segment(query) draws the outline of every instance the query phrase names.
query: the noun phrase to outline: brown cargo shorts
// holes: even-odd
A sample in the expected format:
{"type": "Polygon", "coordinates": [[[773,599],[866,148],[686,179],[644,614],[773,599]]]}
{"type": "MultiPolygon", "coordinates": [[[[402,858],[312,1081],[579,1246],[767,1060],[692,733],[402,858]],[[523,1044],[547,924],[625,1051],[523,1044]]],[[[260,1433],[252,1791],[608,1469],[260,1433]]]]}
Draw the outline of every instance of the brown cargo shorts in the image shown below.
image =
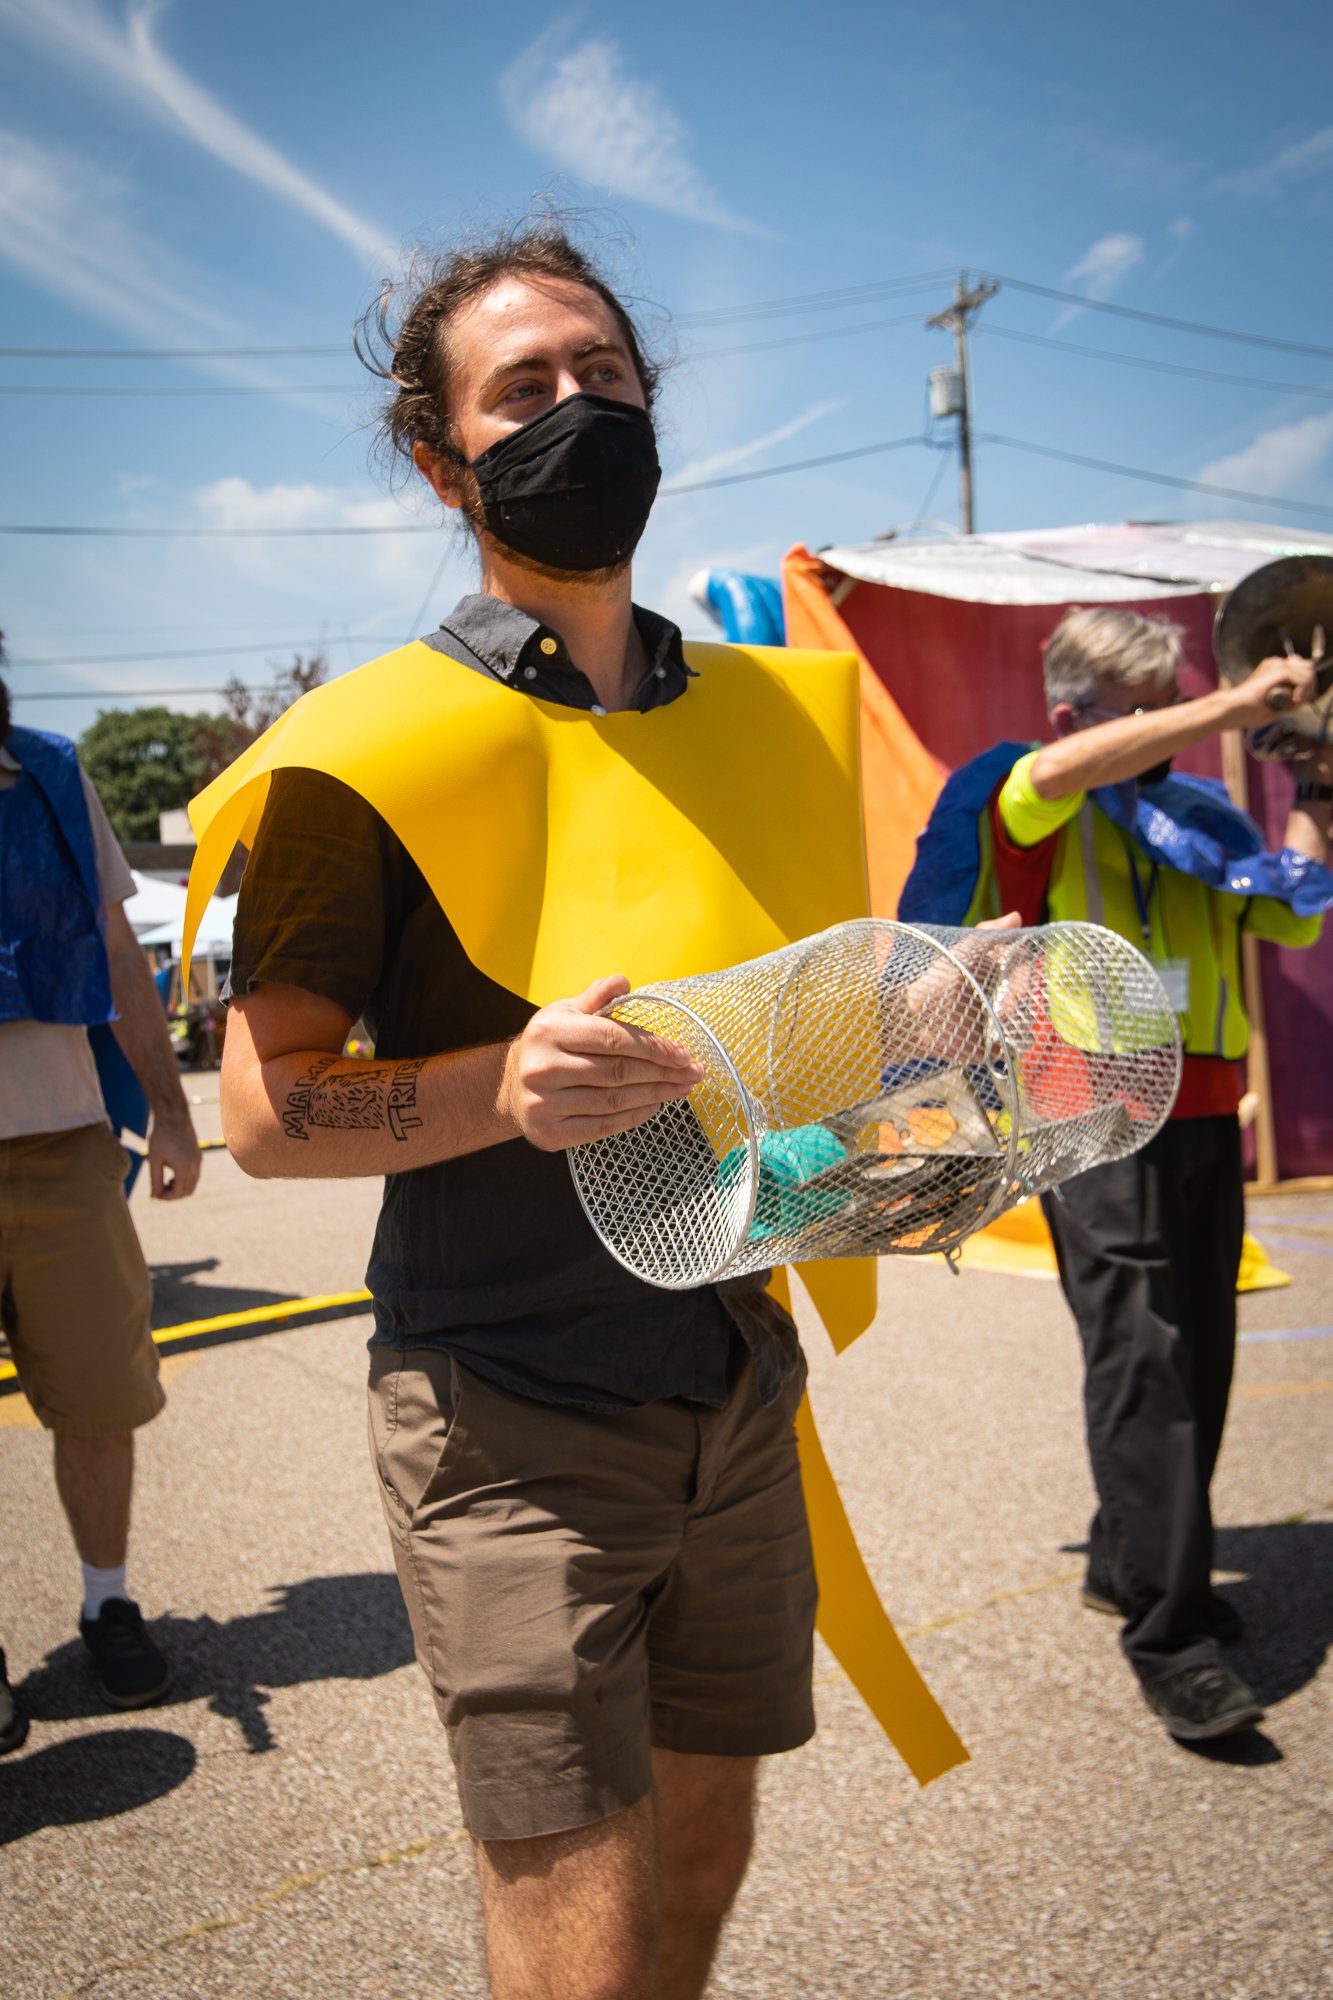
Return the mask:
{"type": "Polygon", "coordinates": [[[796,1748],[814,1733],[811,1679],[816,1590],[794,1432],[805,1367],[767,1409],[759,1403],[749,1356],[735,1366],[728,1404],[717,1410],[670,1400],[609,1416],[520,1398],[493,1387],[437,1349],[373,1349],[369,1393],[371,1450],[417,1650],[450,1740],[466,1827],[477,1840],[531,1838],[588,1824],[630,1807],[651,1788],[651,1750],[750,1757],[796,1748]]]}
{"type": "Polygon", "coordinates": [[[0,1140],[0,1317],[21,1386],[41,1424],[50,1429],[85,1435],[118,1434],[146,1424],[164,1407],[156,1350],[150,1334],[151,1282],[123,1191],[129,1159],[105,1122],[62,1132],[0,1140]]]}

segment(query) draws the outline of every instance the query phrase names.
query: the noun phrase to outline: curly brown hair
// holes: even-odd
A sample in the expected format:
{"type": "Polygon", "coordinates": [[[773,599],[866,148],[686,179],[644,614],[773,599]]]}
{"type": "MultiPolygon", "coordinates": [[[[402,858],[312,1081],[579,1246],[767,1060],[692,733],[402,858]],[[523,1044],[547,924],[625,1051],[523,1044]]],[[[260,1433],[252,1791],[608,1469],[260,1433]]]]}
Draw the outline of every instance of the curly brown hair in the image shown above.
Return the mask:
{"type": "Polygon", "coordinates": [[[356,355],[370,372],[393,387],[376,425],[376,447],[390,471],[413,467],[413,448],[419,443],[444,456],[460,458],[449,401],[448,327],[462,306],[510,275],[568,281],[589,289],[606,305],[617,323],[651,411],[662,369],[645,351],[645,343],[630,313],[590,257],[558,224],[545,220],[514,224],[490,236],[437,255],[418,258],[403,283],[387,285],[357,324],[354,339],[356,355]]]}

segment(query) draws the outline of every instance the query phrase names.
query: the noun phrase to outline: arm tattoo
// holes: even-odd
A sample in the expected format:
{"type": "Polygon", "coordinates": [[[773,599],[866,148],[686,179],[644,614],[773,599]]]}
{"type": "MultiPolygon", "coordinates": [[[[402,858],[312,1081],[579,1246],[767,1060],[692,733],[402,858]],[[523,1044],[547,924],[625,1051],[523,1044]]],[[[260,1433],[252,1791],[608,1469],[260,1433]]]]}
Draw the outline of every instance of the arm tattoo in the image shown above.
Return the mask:
{"type": "Polygon", "coordinates": [[[417,1080],[425,1066],[425,1058],[401,1062],[388,1069],[379,1065],[369,1073],[343,1070],[334,1075],[326,1074],[342,1059],[327,1055],[310,1066],[289,1094],[283,1116],[284,1134],[293,1140],[307,1141],[310,1128],[350,1130],[376,1130],[388,1127],[396,1141],[403,1141],[424,1122],[417,1112],[417,1080]]]}
{"type": "Polygon", "coordinates": [[[284,1133],[288,1138],[303,1141],[309,1137],[306,1128],[312,1093],[319,1080],[339,1058],[329,1055],[318,1059],[298,1081],[289,1094],[283,1116],[284,1133]]]}

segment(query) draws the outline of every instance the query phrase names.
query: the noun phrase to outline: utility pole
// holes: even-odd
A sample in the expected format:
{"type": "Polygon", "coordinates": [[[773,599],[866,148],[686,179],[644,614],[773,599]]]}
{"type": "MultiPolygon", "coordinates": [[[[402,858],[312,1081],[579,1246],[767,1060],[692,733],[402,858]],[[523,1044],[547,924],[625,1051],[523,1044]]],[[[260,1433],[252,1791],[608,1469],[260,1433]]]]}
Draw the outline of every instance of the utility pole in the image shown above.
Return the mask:
{"type": "Polygon", "coordinates": [[[948,377],[950,370],[933,371],[931,381],[933,414],[958,416],[960,520],[963,533],[971,535],[974,524],[967,334],[969,321],[1000,289],[998,282],[985,279],[969,290],[966,271],[960,273],[951,305],[926,321],[927,327],[955,332],[955,365],[952,382],[946,385],[941,378],[948,377]]]}

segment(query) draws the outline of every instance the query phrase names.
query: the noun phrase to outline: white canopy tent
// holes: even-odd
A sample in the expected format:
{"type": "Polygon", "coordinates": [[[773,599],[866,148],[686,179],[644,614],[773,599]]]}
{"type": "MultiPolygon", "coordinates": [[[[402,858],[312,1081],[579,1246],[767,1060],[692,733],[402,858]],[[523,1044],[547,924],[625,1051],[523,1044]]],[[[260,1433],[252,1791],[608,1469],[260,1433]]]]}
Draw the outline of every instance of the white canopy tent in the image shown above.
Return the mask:
{"type": "MultiPolygon", "coordinates": [[[[232,936],[238,896],[212,897],[203,912],[192,954],[197,961],[207,958],[231,958],[232,936]]],[[[180,959],[182,952],[184,921],[184,894],[182,890],[180,910],[165,922],[139,934],[139,942],[147,947],[170,946],[173,958],[180,959]]]]}
{"type": "Polygon", "coordinates": [[[132,871],[135,887],[134,894],[125,899],[124,911],[137,937],[166,924],[179,921],[183,916],[186,899],[184,886],[132,871]]]}

